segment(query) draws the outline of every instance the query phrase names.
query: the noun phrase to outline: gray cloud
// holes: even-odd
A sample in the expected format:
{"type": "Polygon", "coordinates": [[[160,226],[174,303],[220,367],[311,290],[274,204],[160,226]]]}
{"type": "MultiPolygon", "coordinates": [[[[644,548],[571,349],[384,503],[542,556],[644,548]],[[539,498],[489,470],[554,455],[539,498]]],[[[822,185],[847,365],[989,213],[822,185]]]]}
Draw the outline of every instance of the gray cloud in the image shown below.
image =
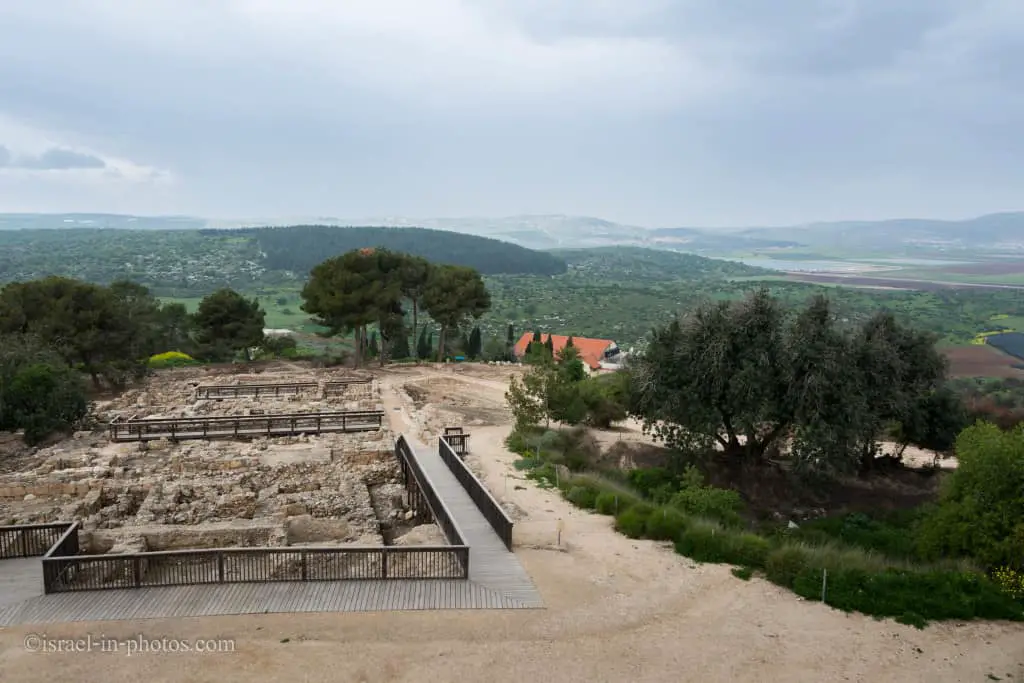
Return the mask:
{"type": "MultiPolygon", "coordinates": [[[[447,215],[570,212],[650,224],[740,224],[904,215],[955,216],[1015,208],[1024,178],[1024,138],[1015,131],[1024,110],[1024,4],[1017,0],[689,0],[643,0],[632,3],[582,0],[414,0],[351,2],[232,3],[203,0],[154,0],[143,7],[90,0],[51,0],[41,3],[0,3],[0,113],[44,132],[65,131],[77,136],[66,145],[173,171],[180,181],[172,196],[132,192],[133,211],[172,204],[176,211],[209,214],[447,215]]],[[[18,194],[75,209],[76,193],[24,186],[18,194]]]]}
{"type": "Polygon", "coordinates": [[[54,147],[46,150],[39,155],[19,157],[16,161],[15,165],[20,168],[36,170],[62,170],[85,169],[101,169],[106,167],[106,162],[97,156],[54,147]]]}

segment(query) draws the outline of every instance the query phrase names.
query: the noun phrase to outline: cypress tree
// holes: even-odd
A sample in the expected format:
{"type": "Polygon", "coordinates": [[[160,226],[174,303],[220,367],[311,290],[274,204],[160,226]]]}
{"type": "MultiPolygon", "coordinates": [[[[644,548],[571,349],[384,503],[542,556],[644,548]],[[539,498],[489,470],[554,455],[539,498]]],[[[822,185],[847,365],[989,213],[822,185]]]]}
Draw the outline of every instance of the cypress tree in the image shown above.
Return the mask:
{"type": "Polygon", "coordinates": [[[483,345],[481,332],[479,326],[474,326],[470,334],[468,342],[468,354],[470,359],[476,360],[482,355],[483,345]]]}
{"type": "Polygon", "coordinates": [[[505,361],[514,361],[514,349],[516,341],[514,337],[514,327],[512,323],[509,323],[507,327],[506,350],[505,361]]]}
{"type": "Polygon", "coordinates": [[[378,343],[377,331],[375,330],[371,333],[367,350],[369,356],[374,358],[378,356],[380,351],[378,343]]]}
{"type": "Polygon", "coordinates": [[[569,348],[574,347],[574,340],[572,336],[569,336],[566,343],[566,348],[569,348]]]}
{"type": "Polygon", "coordinates": [[[554,348],[552,336],[549,334],[546,341],[545,340],[544,345],[551,356],[553,357],[554,353],[554,348]]]}
{"type": "Polygon", "coordinates": [[[409,346],[409,339],[405,329],[403,329],[401,334],[396,337],[391,349],[391,357],[396,360],[409,358],[411,354],[409,346]]]}
{"type": "Polygon", "coordinates": [[[431,355],[432,348],[427,336],[427,325],[424,325],[419,336],[417,344],[417,358],[421,360],[428,359],[431,355]]]}

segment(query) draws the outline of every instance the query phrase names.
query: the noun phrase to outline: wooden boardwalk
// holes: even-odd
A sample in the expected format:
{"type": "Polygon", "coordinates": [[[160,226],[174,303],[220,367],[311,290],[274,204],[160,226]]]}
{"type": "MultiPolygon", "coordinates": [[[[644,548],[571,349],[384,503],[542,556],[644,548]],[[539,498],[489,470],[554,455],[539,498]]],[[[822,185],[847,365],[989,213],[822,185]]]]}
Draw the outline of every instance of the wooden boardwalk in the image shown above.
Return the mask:
{"type": "Polygon", "coordinates": [[[436,579],[354,580],[319,582],[252,583],[71,592],[42,595],[40,559],[0,560],[0,627],[21,624],[270,613],[349,612],[456,609],[515,609],[544,607],[541,597],[513,552],[509,552],[433,448],[409,440],[422,469],[453,515],[470,549],[470,580],[436,579]]]}

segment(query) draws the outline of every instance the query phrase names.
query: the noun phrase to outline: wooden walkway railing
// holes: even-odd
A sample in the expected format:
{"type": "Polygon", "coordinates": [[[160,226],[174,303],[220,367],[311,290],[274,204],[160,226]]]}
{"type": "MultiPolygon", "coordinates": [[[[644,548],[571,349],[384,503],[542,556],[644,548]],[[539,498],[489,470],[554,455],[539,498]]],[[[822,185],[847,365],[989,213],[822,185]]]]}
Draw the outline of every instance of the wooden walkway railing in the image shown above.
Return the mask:
{"type": "Polygon", "coordinates": [[[464,458],[469,452],[469,439],[470,435],[464,431],[463,427],[445,427],[443,435],[445,439],[455,452],[459,456],[464,458]]]}
{"type": "Polygon", "coordinates": [[[0,526],[0,559],[26,558],[31,557],[44,556],[66,533],[72,524],[67,522],[10,526],[0,526]]]}
{"type": "Polygon", "coordinates": [[[142,419],[130,418],[126,420],[117,417],[108,424],[109,439],[114,442],[155,440],[163,438],[174,440],[222,438],[228,437],[281,436],[343,432],[377,431],[382,427],[384,415],[382,411],[338,411],[263,415],[142,419]]]}
{"type": "Polygon", "coordinates": [[[438,436],[438,453],[446,465],[468,494],[481,513],[504,544],[508,550],[512,550],[512,521],[484,485],[469,469],[464,462],[456,453],[444,436],[438,436]]]}
{"type": "Polygon", "coordinates": [[[424,471],[404,435],[397,439],[395,450],[406,479],[406,485],[409,490],[410,476],[415,485],[411,489],[418,491],[423,495],[435,521],[441,529],[449,543],[454,546],[467,547],[466,566],[468,576],[468,550],[465,537],[458,525],[453,514],[439,494],[435,485],[424,471]]]}
{"type": "Polygon", "coordinates": [[[405,579],[469,579],[470,549],[453,515],[439,495],[404,437],[400,437],[394,447],[412,499],[422,512],[433,517],[443,532],[449,544],[441,546],[371,546],[228,548],[97,555],[80,554],[78,522],[0,527],[0,558],[42,556],[43,585],[45,593],[169,586],[264,582],[405,579]]]}
{"type": "Polygon", "coordinates": [[[45,593],[169,586],[287,581],[315,581],[405,579],[468,579],[468,548],[447,546],[349,546],[330,547],[224,548],[220,549],[167,551],[106,555],[79,555],[57,551],[42,559],[45,593]]]}
{"type": "Polygon", "coordinates": [[[276,397],[298,395],[318,391],[320,384],[315,382],[305,383],[249,384],[223,385],[201,385],[196,388],[196,399],[215,399],[249,397],[258,398],[262,396],[272,396],[276,397]]]}

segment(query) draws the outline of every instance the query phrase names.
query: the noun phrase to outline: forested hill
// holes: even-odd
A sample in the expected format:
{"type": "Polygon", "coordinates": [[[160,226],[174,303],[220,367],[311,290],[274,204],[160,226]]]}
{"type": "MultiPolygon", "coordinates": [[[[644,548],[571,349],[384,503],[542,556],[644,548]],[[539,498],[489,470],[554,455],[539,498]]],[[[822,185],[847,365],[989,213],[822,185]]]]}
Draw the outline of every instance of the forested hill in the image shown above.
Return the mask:
{"type": "Polygon", "coordinates": [[[712,280],[777,275],[775,271],[750,266],[737,262],[703,257],[692,254],[636,247],[615,246],[594,248],[553,250],[549,252],[568,262],[570,273],[595,277],[608,276],[619,280],[626,274],[631,283],[650,283],[677,280],[712,280]]]}
{"type": "Polygon", "coordinates": [[[471,266],[484,275],[505,274],[553,275],[565,273],[567,269],[565,261],[553,254],[532,250],[500,240],[432,229],[380,227],[341,227],[307,225],[286,227],[249,228],[226,230],[201,230],[201,234],[213,237],[250,237],[255,239],[264,257],[262,265],[268,269],[305,273],[328,257],[363,247],[379,247],[420,256],[434,263],[471,266]]]}

